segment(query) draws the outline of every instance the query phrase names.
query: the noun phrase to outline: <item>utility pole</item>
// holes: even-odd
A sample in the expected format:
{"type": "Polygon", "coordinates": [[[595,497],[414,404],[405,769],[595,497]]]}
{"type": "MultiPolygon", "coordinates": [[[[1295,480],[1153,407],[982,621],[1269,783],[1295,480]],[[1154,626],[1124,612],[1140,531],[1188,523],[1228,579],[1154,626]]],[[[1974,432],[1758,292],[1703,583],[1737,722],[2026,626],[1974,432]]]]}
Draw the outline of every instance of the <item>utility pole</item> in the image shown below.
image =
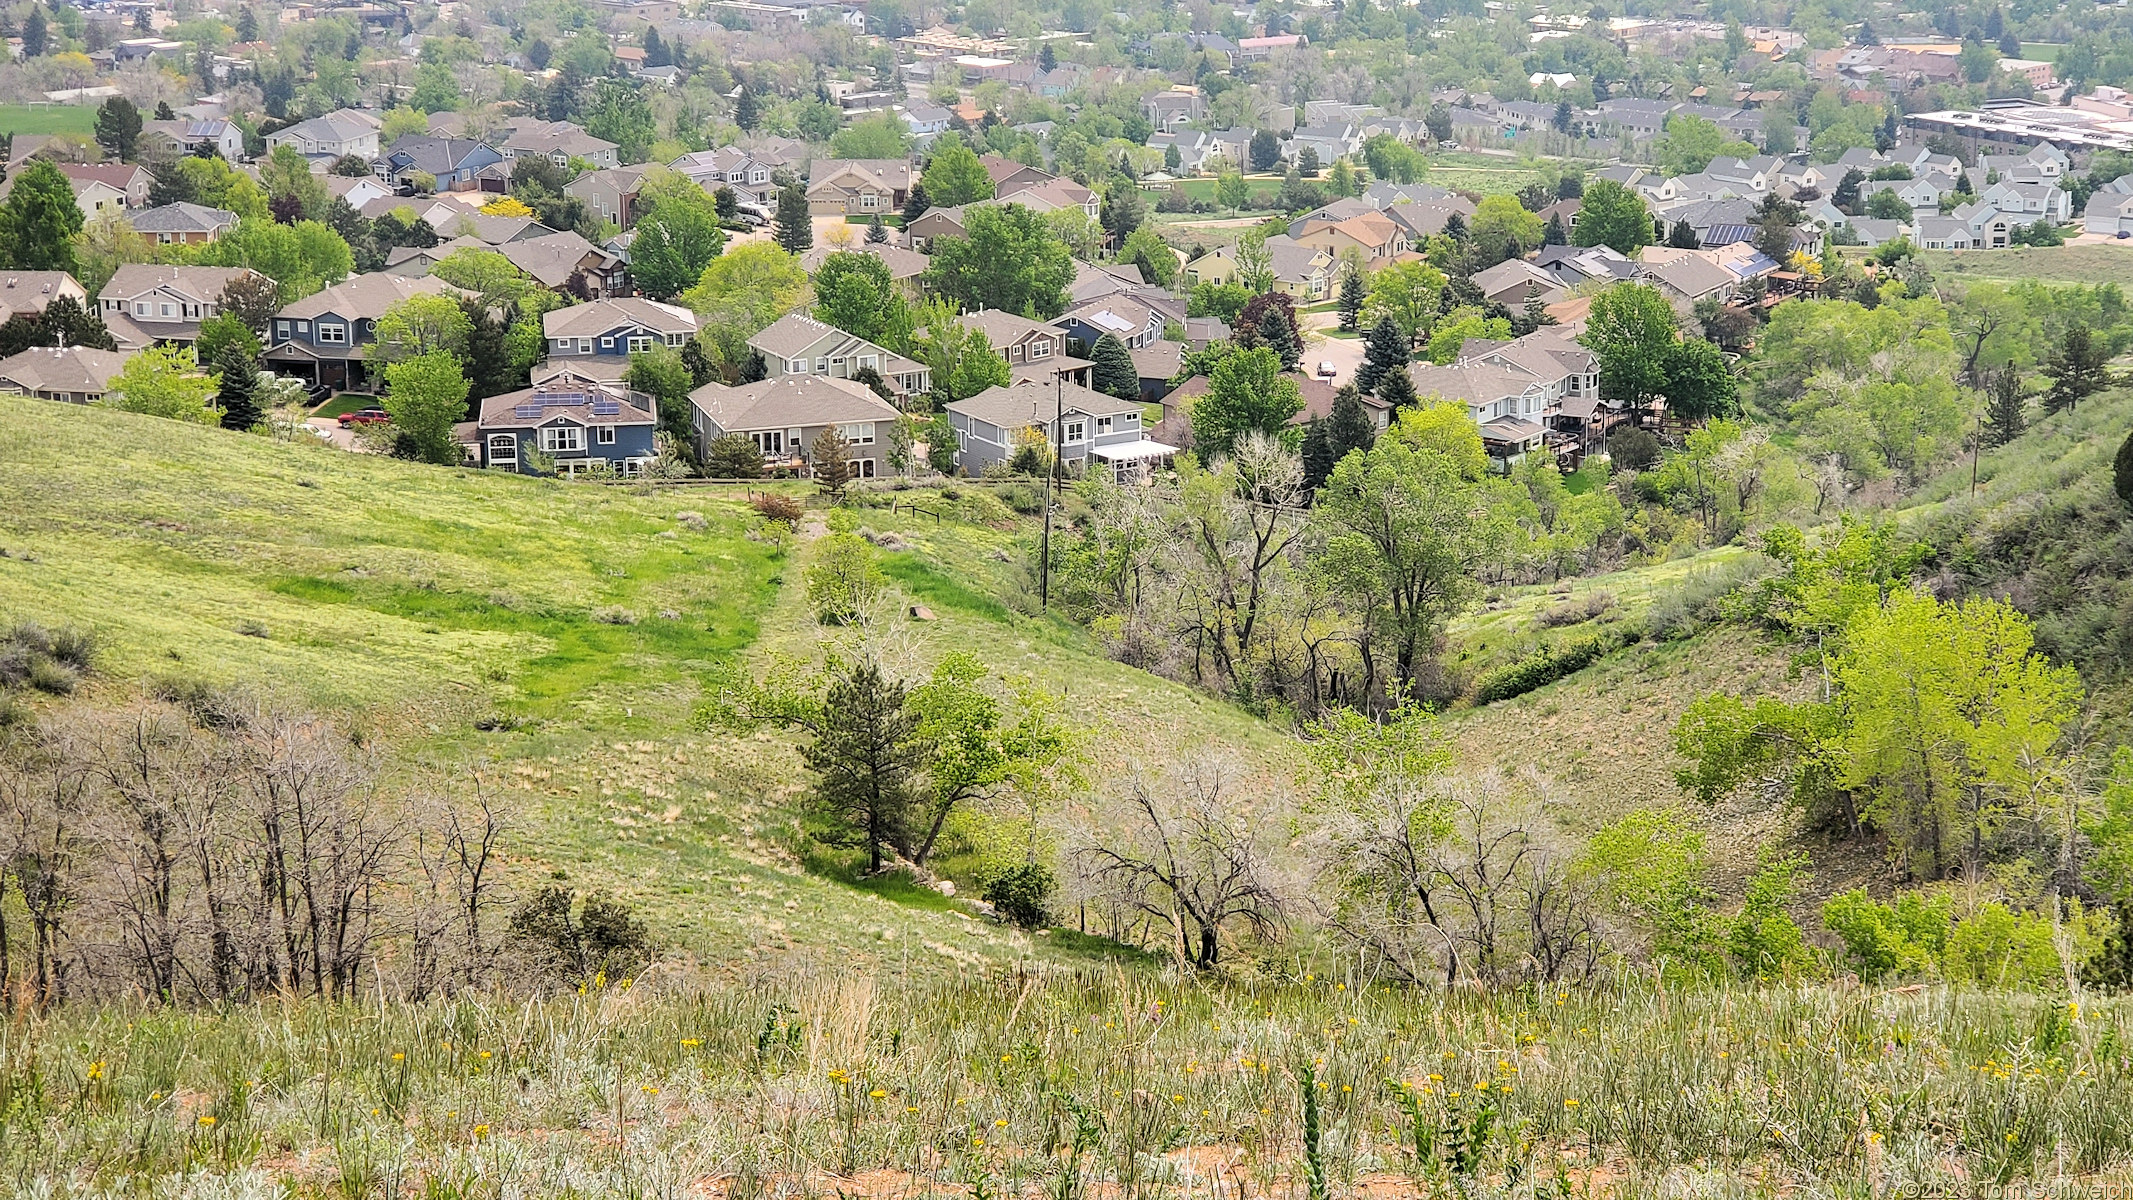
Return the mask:
{"type": "Polygon", "coordinates": [[[1977,418],[1977,424],[1973,439],[1973,470],[1970,493],[1973,500],[1977,493],[1979,469],[1978,463],[1982,440],[1982,416],[1977,418]]]}
{"type": "Polygon", "coordinates": [[[1049,549],[1053,519],[1053,488],[1059,465],[1061,426],[1063,415],[1063,375],[1055,372],[1055,418],[1049,437],[1054,456],[1048,465],[1046,481],[1043,526],[1040,551],[1040,609],[1048,612],[1049,549]]]}

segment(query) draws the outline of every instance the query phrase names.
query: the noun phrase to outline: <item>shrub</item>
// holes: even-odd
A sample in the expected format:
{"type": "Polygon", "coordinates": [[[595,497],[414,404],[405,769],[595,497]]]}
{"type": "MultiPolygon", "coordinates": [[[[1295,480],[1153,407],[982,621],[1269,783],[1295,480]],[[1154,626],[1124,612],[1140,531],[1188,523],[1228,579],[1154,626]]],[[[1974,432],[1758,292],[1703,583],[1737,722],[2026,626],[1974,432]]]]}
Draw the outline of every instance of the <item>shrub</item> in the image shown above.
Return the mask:
{"type": "Polygon", "coordinates": [[[761,451],[745,436],[740,434],[726,434],[710,442],[706,450],[704,472],[707,477],[722,479],[750,479],[759,477],[762,473],[763,459],[761,451]]]}
{"type": "Polygon", "coordinates": [[[622,902],[595,891],[578,902],[569,888],[552,885],[542,888],[513,911],[508,921],[508,932],[538,972],[570,980],[588,980],[603,975],[618,979],[631,976],[650,960],[652,945],[648,927],[622,902]]]}
{"type": "Polygon", "coordinates": [[[1627,426],[1617,430],[1609,436],[1607,443],[1609,456],[1614,467],[1632,471],[1643,471],[1657,463],[1661,455],[1661,446],[1655,435],[1641,428],[1627,426]]]}
{"type": "Polygon", "coordinates": [[[998,499],[1015,512],[1024,515],[1037,515],[1043,511],[1043,497],[1041,489],[1033,485],[1022,483],[1001,486],[996,493],[998,499]]]}
{"type": "Polygon", "coordinates": [[[1056,884],[1053,872],[1042,864],[1026,863],[997,872],[985,881],[982,896],[1006,919],[1023,928],[1043,928],[1048,923],[1047,902],[1056,884]]]}
{"type": "Polygon", "coordinates": [[[1949,980],[1993,988],[2028,987],[2049,989],[2064,986],[2064,970],[2054,941],[2051,921],[2035,914],[2014,912],[1999,902],[1989,902],[1955,925],[1949,934],[1942,967],[1949,980]]]}
{"type": "Polygon", "coordinates": [[[1644,632],[1654,640],[1661,641],[1685,638],[1726,618],[1728,601],[1748,584],[1770,572],[1771,561],[1758,555],[1747,559],[1691,573],[1679,586],[1655,599],[1646,614],[1644,632]]]}
{"type": "Polygon", "coordinates": [[[1475,686],[1474,702],[1478,705],[1516,697],[1561,679],[1591,664],[1612,648],[1607,639],[1592,637],[1558,647],[1545,647],[1535,654],[1510,665],[1483,675],[1475,686]]]}
{"type": "Polygon", "coordinates": [[[599,623],[620,626],[629,626],[637,623],[638,617],[632,610],[621,606],[603,606],[593,610],[592,619],[599,623]]]}
{"type": "Polygon", "coordinates": [[[2114,461],[2114,490],[2120,501],[2133,506],[2133,434],[2129,434],[2117,452],[2114,461]]]}
{"type": "Polygon", "coordinates": [[[1877,983],[1889,977],[1929,975],[1935,972],[1950,931],[1950,900],[1944,895],[1930,898],[1918,892],[1905,893],[1886,905],[1872,900],[1862,888],[1834,896],[1822,906],[1823,924],[1843,942],[1849,963],[1865,983],[1877,983]]]}
{"type": "Polygon", "coordinates": [[[782,524],[795,529],[805,511],[797,498],[782,494],[764,494],[751,501],[750,508],[766,520],[782,524]]]}
{"type": "Polygon", "coordinates": [[[886,581],[878,565],[876,551],[864,538],[852,533],[835,531],[820,539],[816,561],[807,567],[805,575],[807,601],[821,624],[845,624],[862,619],[882,593],[886,581]]]}
{"type": "Polygon", "coordinates": [[[1535,619],[1542,628],[1552,628],[1572,625],[1596,618],[1606,612],[1614,603],[1614,597],[1608,593],[1594,593],[1581,600],[1574,600],[1543,610],[1535,619]]]}
{"type": "Polygon", "coordinates": [[[69,695],[91,668],[95,650],[93,635],[85,631],[70,629],[51,631],[33,622],[24,622],[0,636],[0,689],[28,688],[54,695],[69,695]]]}

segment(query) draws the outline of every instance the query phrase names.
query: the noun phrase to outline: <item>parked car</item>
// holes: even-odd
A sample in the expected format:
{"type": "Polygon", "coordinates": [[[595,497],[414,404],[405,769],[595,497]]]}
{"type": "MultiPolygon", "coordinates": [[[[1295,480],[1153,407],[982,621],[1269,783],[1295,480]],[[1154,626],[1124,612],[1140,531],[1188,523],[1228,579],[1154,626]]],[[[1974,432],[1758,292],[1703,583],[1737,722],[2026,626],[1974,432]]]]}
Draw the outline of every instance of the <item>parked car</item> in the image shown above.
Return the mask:
{"type": "Polygon", "coordinates": [[[356,411],[340,414],[337,418],[338,423],[345,428],[353,425],[390,423],[390,416],[380,407],[367,407],[356,411]]]}
{"type": "Polygon", "coordinates": [[[1337,376],[1337,369],[1334,363],[1330,361],[1321,361],[1318,365],[1316,371],[1316,377],[1323,380],[1331,380],[1337,376]]]}

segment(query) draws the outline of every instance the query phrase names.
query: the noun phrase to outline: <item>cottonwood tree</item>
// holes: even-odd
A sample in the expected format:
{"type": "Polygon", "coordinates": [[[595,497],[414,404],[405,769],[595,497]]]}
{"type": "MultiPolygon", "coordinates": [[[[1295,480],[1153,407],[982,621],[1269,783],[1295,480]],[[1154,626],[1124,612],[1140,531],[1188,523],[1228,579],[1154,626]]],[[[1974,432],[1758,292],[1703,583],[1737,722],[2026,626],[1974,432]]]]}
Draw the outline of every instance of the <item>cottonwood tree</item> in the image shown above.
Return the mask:
{"type": "Polygon", "coordinates": [[[1278,802],[1231,763],[1193,759],[1156,778],[1136,776],[1120,781],[1098,825],[1074,830],[1067,856],[1084,892],[1110,910],[1165,930],[1181,961],[1204,970],[1219,965],[1224,940],[1244,935],[1270,939],[1282,930],[1289,908],[1287,881],[1278,872],[1263,838],[1280,813],[1278,802]]]}
{"type": "Polygon", "coordinates": [[[1242,698],[1253,692],[1252,665],[1264,636],[1262,621],[1271,602],[1275,571],[1304,532],[1305,494],[1300,456],[1256,429],[1239,440],[1230,456],[1212,459],[1205,470],[1182,472],[1172,531],[1182,569],[1176,599],[1180,633],[1193,647],[1196,676],[1203,653],[1211,662],[1213,675],[1242,698]]]}

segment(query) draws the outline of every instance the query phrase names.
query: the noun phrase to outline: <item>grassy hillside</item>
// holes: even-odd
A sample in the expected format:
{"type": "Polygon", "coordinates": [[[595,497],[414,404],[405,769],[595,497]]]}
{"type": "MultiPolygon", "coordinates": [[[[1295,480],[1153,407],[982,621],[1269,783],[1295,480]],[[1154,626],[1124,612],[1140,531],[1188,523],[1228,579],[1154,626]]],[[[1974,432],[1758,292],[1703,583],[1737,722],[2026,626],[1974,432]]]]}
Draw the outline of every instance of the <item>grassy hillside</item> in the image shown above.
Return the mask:
{"type": "Polygon", "coordinates": [[[1924,251],[1919,257],[1938,280],[1984,279],[2005,282],[2032,280],[2047,283],[2124,284],[2133,273],[2133,244],[2082,243],[2053,247],[2020,247],[1990,251],[1924,251]]]}

